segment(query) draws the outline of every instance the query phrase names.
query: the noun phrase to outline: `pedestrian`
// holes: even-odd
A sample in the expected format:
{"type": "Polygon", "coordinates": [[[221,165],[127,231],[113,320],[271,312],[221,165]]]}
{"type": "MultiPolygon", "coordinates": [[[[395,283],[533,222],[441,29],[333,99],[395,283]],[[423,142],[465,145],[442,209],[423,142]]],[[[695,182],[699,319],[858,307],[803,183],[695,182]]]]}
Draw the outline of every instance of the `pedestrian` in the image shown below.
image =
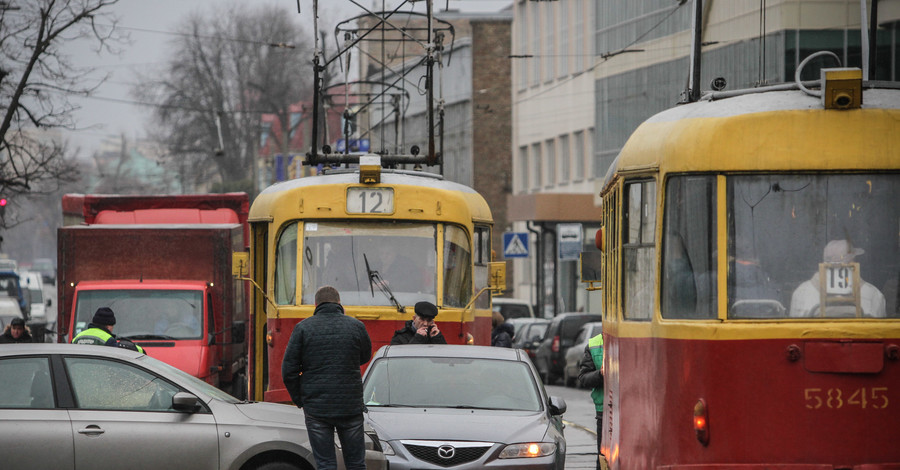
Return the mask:
{"type": "Polygon", "coordinates": [[[25,325],[25,321],[21,318],[14,318],[5,329],[2,335],[0,335],[0,344],[7,343],[29,343],[33,342],[33,338],[25,325]]]}
{"type": "Polygon", "coordinates": [[[425,301],[415,303],[413,319],[407,321],[404,328],[395,331],[390,343],[391,345],[408,344],[447,344],[446,340],[435,323],[434,319],[438,313],[437,307],[432,303],[425,301]]]}
{"type": "Polygon", "coordinates": [[[492,315],[492,321],[491,346],[512,348],[512,339],[514,332],[514,328],[510,323],[506,322],[502,314],[495,310],[492,315]]]}
{"type": "Polygon", "coordinates": [[[604,390],[603,365],[603,338],[601,333],[591,338],[585,348],[580,364],[579,374],[577,379],[583,388],[592,388],[591,397],[595,405],[597,429],[597,447],[598,457],[596,469],[600,470],[601,466],[599,456],[601,453],[604,390]]]}
{"type": "Polygon", "coordinates": [[[365,469],[364,406],[360,367],[371,359],[371,340],[362,322],[344,314],[338,291],[333,286],[322,286],[315,294],[315,310],[313,316],[300,321],[294,328],[285,352],[282,367],[283,381],[294,403],[305,410],[305,421],[314,457],[318,470],[332,470],[337,468],[333,434],[337,432],[345,465],[348,470],[365,469]]]}
{"type": "Polygon", "coordinates": [[[115,313],[109,307],[100,307],[96,311],[88,328],[82,331],[73,338],[72,343],[77,344],[103,345],[133,350],[146,354],[143,348],[126,339],[118,339],[112,332],[116,323],[115,313]]]}

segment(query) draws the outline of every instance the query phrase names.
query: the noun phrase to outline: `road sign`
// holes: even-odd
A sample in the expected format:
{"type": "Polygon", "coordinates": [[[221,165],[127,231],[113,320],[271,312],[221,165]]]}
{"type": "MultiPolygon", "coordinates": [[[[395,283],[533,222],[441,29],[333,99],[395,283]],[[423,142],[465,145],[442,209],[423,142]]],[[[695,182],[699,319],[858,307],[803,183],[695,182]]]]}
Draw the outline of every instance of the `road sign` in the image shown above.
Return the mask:
{"type": "Polygon", "coordinates": [[[528,232],[503,232],[503,252],[504,258],[525,258],[529,257],[528,232]]]}
{"type": "Polygon", "coordinates": [[[557,227],[559,254],[559,260],[579,260],[579,255],[583,248],[583,235],[582,224],[578,223],[570,224],[558,224],[557,227]]]}

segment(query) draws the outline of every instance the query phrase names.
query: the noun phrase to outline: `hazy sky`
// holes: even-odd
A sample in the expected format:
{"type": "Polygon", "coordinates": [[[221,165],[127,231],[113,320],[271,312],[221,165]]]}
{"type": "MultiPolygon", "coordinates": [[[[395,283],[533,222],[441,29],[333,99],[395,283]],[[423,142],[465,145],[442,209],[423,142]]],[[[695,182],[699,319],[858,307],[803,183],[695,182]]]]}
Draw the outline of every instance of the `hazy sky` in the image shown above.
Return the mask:
{"type": "MultiPolygon", "coordinates": [[[[216,5],[225,5],[228,0],[121,0],[113,9],[119,20],[119,26],[130,35],[131,45],[122,46],[122,54],[115,56],[108,54],[100,55],[76,44],[67,48],[79,64],[94,68],[99,76],[109,73],[109,77],[92,98],[73,99],[82,109],[75,113],[81,127],[93,126],[93,128],[68,134],[72,143],[82,148],[81,156],[89,156],[105,137],[124,134],[131,139],[144,136],[143,125],[151,113],[147,107],[135,104],[129,93],[138,73],[150,73],[164,64],[169,42],[177,36],[171,34],[187,15],[196,11],[213,15],[216,5]]],[[[320,29],[332,30],[335,22],[364,13],[362,9],[350,0],[319,0],[320,14],[320,29]]],[[[297,13],[297,0],[253,0],[253,4],[265,3],[282,5],[296,16],[299,23],[312,30],[312,0],[300,0],[300,13],[297,13]]],[[[512,0],[452,0],[449,8],[467,11],[496,11],[510,4],[512,0]]],[[[360,0],[356,3],[375,9],[382,9],[382,0],[360,0]]],[[[434,10],[443,10],[447,4],[446,0],[434,0],[434,10]]],[[[398,1],[384,1],[384,9],[390,9],[397,5],[398,1]]],[[[425,11],[424,1],[415,2],[416,11],[425,11]]]]}

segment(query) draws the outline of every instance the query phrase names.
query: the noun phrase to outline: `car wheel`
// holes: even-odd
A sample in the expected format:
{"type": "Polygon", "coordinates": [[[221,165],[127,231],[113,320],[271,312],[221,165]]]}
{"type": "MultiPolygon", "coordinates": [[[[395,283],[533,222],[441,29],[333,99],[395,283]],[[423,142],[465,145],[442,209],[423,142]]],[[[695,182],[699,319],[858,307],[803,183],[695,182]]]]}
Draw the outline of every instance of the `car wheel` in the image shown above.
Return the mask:
{"type": "Polygon", "coordinates": [[[268,462],[260,465],[254,468],[254,470],[301,470],[300,468],[290,463],[286,462],[268,462]]]}

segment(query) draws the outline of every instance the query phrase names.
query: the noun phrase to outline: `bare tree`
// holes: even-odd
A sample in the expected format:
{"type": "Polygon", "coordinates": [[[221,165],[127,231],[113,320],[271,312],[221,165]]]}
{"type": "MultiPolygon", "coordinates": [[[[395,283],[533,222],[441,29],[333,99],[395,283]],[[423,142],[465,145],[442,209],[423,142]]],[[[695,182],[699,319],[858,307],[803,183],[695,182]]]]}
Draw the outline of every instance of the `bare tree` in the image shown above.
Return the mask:
{"type": "MultiPolygon", "coordinates": [[[[61,139],[49,137],[45,131],[58,128],[75,129],[72,111],[77,108],[68,100],[72,95],[89,96],[103,80],[90,80],[92,70],[75,66],[60,49],[64,42],[88,38],[101,50],[111,50],[110,45],[120,41],[115,28],[116,18],[108,11],[119,0],[0,0],[0,114],[0,194],[5,197],[34,192],[53,192],[59,184],[78,179],[77,165],[68,158],[68,149],[61,139]]],[[[4,218],[3,226],[9,225],[4,218]]]]}
{"type": "Polygon", "coordinates": [[[311,53],[299,27],[290,20],[296,14],[287,9],[273,6],[248,7],[243,4],[233,3],[204,15],[192,14],[178,29],[182,36],[174,42],[168,65],[162,74],[143,78],[134,93],[142,100],[154,102],[158,105],[154,113],[155,123],[173,158],[194,160],[189,167],[196,169],[214,169],[223,189],[253,191],[260,132],[261,113],[278,113],[282,122],[290,123],[289,106],[308,96],[311,85],[309,64],[311,53]]]}

